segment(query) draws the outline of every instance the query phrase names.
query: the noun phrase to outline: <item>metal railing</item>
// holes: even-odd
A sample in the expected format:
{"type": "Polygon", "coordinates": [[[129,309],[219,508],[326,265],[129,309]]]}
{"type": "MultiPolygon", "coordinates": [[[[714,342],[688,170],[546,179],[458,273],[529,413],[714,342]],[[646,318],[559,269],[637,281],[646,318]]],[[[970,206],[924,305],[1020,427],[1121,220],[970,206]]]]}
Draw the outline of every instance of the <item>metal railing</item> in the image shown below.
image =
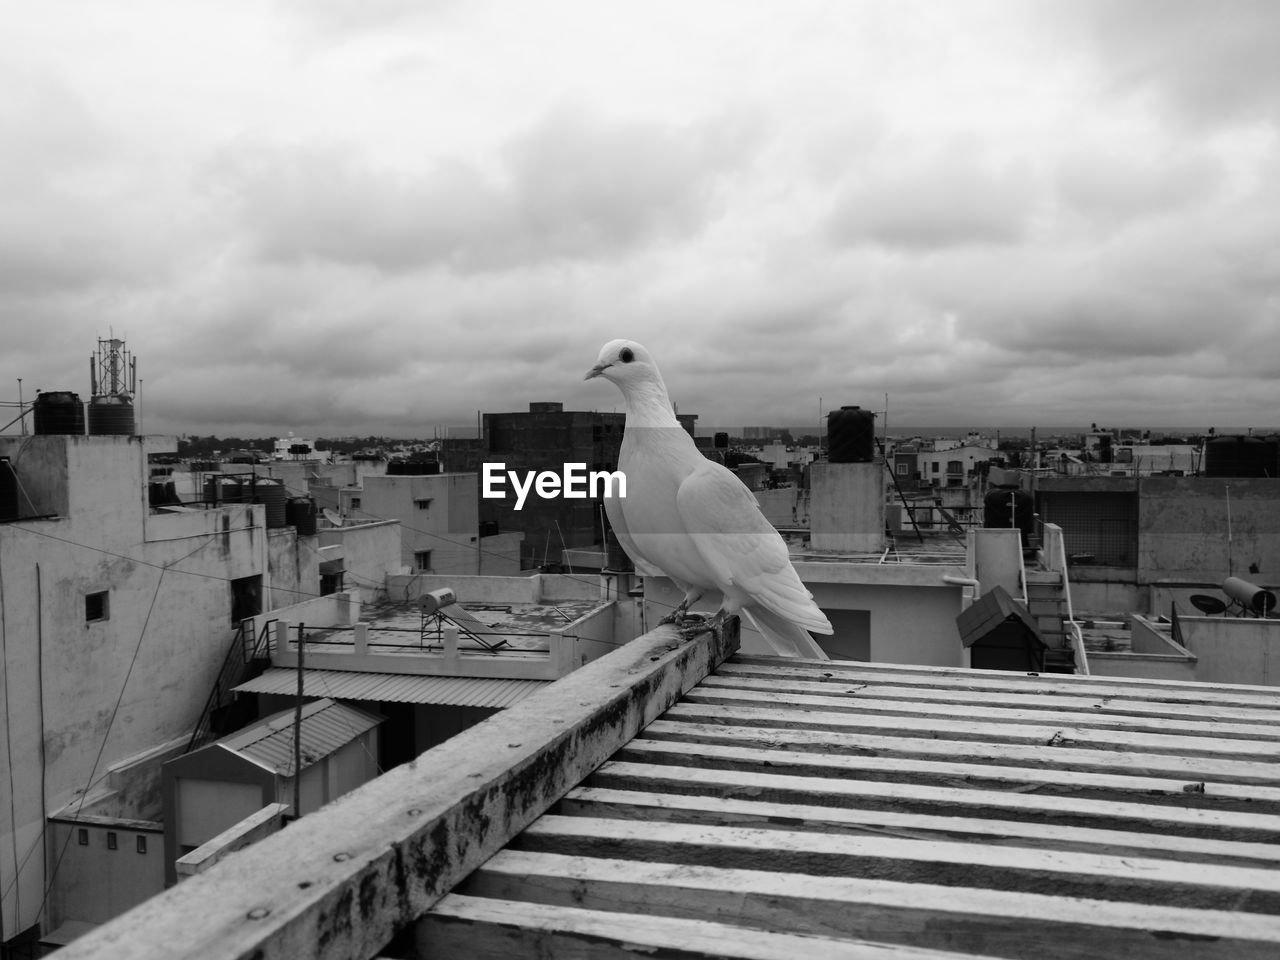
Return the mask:
{"type": "Polygon", "coordinates": [[[215,711],[224,705],[234,687],[243,681],[246,669],[252,661],[266,656],[269,646],[269,627],[278,621],[272,619],[263,622],[256,636],[252,632],[253,618],[242,619],[237,626],[227,653],[184,752],[189,753],[206,742],[212,729],[215,711]]]}

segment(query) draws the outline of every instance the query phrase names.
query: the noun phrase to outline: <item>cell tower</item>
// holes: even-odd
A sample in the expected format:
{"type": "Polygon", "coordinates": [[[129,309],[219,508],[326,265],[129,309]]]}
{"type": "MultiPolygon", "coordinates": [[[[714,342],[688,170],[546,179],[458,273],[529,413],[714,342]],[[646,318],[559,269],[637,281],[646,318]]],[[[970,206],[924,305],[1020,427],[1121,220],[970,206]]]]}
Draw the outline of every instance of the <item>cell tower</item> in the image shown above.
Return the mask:
{"type": "Polygon", "coordinates": [[[123,340],[112,337],[108,339],[99,339],[97,353],[90,358],[92,398],[89,405],[89,434],[94,435],[131,435],[134,430],[133,400],[137,390],[136,360],[127,349],[123,340]]]}
{"type": "Polygon", "coordinates": [[[136,391],[136,361],[126,347],[124,339],[99,339],[96,354],[90,358],[92,398],[114,398],[126,402],[131,402],[136,391]]]}

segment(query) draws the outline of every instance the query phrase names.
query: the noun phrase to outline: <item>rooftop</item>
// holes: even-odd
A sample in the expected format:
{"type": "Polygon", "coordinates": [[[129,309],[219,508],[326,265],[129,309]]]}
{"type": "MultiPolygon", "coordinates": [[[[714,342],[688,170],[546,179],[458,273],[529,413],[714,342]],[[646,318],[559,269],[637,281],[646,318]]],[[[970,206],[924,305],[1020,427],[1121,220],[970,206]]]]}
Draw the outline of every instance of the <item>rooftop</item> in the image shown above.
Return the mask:
{"type": "Polygon", "coordinates": [[[494,956],[971,957],[1273,957],[1280,948],[1280,690],[1266,687],[734,656],[736,620],[723,632],[684,641],[670,627],[653,631],[144,905],[73,944],[65,956],[336,957],[494,956]]]}
{"type": "MultiPolygon", "coordinates": [[[[386,655],[417,655],[428,649],[442,647],[444,627],[448,625],[450,612],[466,626],[459,630],[458,651],[490,653],[489,647],[502,640],[496,652],[508,655],[512,653],[547,653],[552,633],[590,613],[601,605],[599,600],[577,600],[569,599],[546,603],[494,602],[466,602],[447,610],[444,622],[423,614],[419,601],[382,601],[376,604],[363,604],[361,611],[362,622],[367,623],[369,652],[386,655]],[[469,623],[472,617],[479,625],[469,623]]],[[[309,652],[315,646],[332,653],[343,647],[355,648],[355,626],[335,626],[307,631],[306,643],[309,652]]]]}

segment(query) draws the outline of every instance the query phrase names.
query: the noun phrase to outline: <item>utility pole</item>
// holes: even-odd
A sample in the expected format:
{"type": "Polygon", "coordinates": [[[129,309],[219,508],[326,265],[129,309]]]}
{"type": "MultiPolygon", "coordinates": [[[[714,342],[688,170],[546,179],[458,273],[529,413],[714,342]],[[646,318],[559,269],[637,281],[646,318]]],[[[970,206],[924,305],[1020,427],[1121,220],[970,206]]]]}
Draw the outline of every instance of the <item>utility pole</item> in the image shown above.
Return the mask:
{"type": "Polygon", "coordinates": [[[302,774],[301,759],[302,754],[300,741],[304,688],[304,625],[299,622],[298,629],[297,652],[297,691],[294,722],[294,764],[293,811],[295,820],[301,816],[300,797],[301,778],[302,774]]]}

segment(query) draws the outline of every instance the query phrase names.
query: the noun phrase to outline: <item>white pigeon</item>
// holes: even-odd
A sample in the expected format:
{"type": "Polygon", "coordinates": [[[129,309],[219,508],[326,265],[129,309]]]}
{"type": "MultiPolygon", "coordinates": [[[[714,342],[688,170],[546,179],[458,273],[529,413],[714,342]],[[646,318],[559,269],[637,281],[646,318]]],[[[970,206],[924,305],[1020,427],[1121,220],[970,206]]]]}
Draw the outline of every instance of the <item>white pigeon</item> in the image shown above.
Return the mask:
{"type": "Polygon", "coordinates": [[[605,498],[606,512],[620,543],[643,576],[666,575],[686,594],[682,603],[664,622],[677,619],[707,590],[721,590],[723,605],[712,622],[718,624],[724,616],[742,612],[778,655],[829,659],[807,631],[830,634],[834,631],[793,568],[785,542],[761,512],[754,496],[733,472],[702,455],[675,416],[663,379],[649,351],[634,341],[619,339],[606,343],[586,378],[603,377],[618,385],[624,397],[626,418],[618,465],[626,480],[626,496],[605,498]]]}

